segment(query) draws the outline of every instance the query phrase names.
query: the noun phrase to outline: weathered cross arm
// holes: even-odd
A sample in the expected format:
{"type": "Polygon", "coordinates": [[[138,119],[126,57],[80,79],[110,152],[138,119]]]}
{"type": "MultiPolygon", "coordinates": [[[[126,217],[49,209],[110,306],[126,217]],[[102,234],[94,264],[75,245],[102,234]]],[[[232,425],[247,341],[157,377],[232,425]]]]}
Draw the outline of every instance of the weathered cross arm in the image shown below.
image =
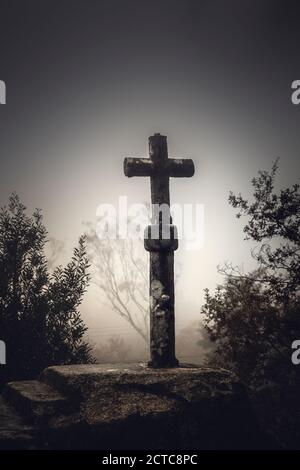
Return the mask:
{"type": "Polygon", "coordinates": [[[140,176],[144,177],[152,175],[154,170],[154,163],[148,158],[134,158],[128,157],[124,159],[124,173],[126,177],[140,176]]]}
{"type": "Polygon", "coordinates": [[[128,157],[124,159],[124,174],[128,177],[132,177],[137,176],[144,177],[151,176],[158,172],[160,176],[164,175],[170,177],[192,177],[195,171],[194,164],[192,159],[184,159],[178,158],[170,159],[166,159],[163,166],[161,161],[159,165],[156,165],[150,158],[134,158],[128,157]]]}
{"type": "Polygon", "coordinates": [[[191,177],[193,176],[195,171],[193,159],[187,159],[175,158],[173,159],[168,159],[167,162],[165,170],[168,177],[191,177]]]}

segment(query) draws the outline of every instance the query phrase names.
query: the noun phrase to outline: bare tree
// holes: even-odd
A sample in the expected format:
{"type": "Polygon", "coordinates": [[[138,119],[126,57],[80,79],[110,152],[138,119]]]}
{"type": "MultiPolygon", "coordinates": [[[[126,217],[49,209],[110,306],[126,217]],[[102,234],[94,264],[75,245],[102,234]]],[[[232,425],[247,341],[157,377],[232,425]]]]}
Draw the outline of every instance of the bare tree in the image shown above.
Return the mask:
{"type": "Polygon", "coordinates": [[[144,250],[142,241],[129,239],[123,240],[99,239],[93,227],[89,224],[89,231],[87,235],[88,252],[92,270],[92,282],[102,290],[114,311],[131,325],[134,329],[144,340],[147,344],[149,341],[149,320],[148,267],[147,254],[144,250]]]}

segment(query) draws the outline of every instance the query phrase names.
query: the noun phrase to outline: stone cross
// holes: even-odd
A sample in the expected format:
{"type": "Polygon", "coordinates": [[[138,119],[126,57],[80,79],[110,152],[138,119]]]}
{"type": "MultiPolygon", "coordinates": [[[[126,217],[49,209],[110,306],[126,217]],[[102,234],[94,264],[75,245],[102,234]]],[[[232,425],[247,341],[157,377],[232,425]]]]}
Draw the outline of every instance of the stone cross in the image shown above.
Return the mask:
{"type": "Polygon", "coordinates": [[[160,212],[156,211],[152,219],[152,224],[146,228],[144,244],[146,250],[150,252],[150,349],[151,359],[148,365],[155,368],[177,367],[178,363],[175,354],[175,327],[174,304],[174,252],[178,246],[178,242],[176,228],[172,223],[170,212],[169,177],[191,177],[194,173],[194,162],[190,159],[168,159],[167,136],[155,134],[149,137],[149,158],[124,158],[124,172],[126,176],[131,177],[135,176],[150,177],[152,210],[155,204],[164,208],[164,216],[163,221],[160,212]],[[167,207],[167,221],[165,216],[167,207]],[[158,235],[153,237],[153,233],[158,235]]]}

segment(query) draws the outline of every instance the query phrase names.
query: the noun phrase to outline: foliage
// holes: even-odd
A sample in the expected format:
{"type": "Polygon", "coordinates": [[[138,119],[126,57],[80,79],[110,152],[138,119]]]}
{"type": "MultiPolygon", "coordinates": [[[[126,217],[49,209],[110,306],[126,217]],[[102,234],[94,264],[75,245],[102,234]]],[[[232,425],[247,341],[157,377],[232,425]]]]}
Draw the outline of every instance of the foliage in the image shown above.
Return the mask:
{"type": "Polygon", "coordinates": [[[57,267],[50,276],[44,252],[47,236],[40,209],[35,211],[31,217],[26,215],[26,209],[15,193],[11,195],[8,206],[0,209],[0,338],[6,342],[7,352],[7,363],[5,373],[7,379],[15,378],[32,377],[50,364],[65,364],[91,361],[90,349],[83,339],[86,328],[80,316],[78,309],[90,278],[87,273],[88,263],[86,255],[85,240],[81,238],[71,260],[66,267],[57,267]]]}
{"type": "Polygon", "coordinates": [[[299,231],[300,219],[300,198],[299,185],[295,184],[290,188],[282,190],[277,195],[274,191],[274,182],[278,163],[274,163],[271,172],[261,171],[258,177],[252,179],[254,202],[250,203],[240,195],[236,196],[230,192],[229,201],[233,207],[239,209],[237,217],[245,216],[249,219],[244,228],[246,239],[251,239],[262,244],[253,255],[260,265],[263,277],[256,280],[266,284],[270,294],[275,301],[281,302],[292,301],[298,297],[299,291],[300,267],[300,235],[299,231]]]}
{"type": "Polygon", "coordinates": [[[233,369],[250,389],[256,403],[261,404],[261,397],[265,394],[268,398],[261,409],[261,416],[283,447],[300,438],[298,429],[300,411],[296,393],[300,386],[299,373],[296,366],[292,364],[291,357],[293,351],[291,347],[293,341],[300,338],[300,299],[299,295],[300,265],[300,237],[299,233],[300,203],[299,184],[283,190],[277,194],[274,190],[274,184],[277,167],[277,162],[271,172],[263,171],[252,181],[253,189],[253,203],[230,192],[229,201],[234,208],[238,209],[237,217],[246,217],[247,221],[244,230],[246,238],[259,243],[259,247],[251,252],[259,265],[253,273],[245,274],[237,268],[228,264],[220,270],[225,276],[225,282],[212,294],[206,289],[205,303],[201,311],[207,331],[217,347],[210,360],[220,366],[233,369]]]}
{"type": "MultiPolygon", "coordinates": [[[[248,385],[254,387],[264,386],[271,381],[288,382],[295,368],[291,361],[291,344],[295,339],[300,337],[299,301],[290,302],[289,307],[284,310],[282,304],[278,304],[271,301],[269,291],[251,278],[243,277],[228,276],[223,286],[218,288],[212,296],[206,289],[205,303],[202,309],[206,328],[211,340],[216,344],[215,361],[221,366],[233,369],[248,385]]],[[[252,276],[259,275],[256,271],[252,276]]]]}

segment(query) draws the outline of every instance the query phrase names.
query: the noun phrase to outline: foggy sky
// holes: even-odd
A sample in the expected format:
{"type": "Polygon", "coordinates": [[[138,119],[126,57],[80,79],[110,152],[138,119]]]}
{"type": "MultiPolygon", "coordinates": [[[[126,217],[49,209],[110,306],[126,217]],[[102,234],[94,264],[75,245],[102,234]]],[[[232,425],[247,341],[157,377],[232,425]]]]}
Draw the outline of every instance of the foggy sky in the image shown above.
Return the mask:
{"type": "MultiPolygon", "coordinates": [[[[300,47],[299,8],[296,1],[246,0],[145,0],[0,0],[0,77],[7,85],[7,104],[0,107],[0,205],[5,204],[11,192],[15,189],[30,210],[37,206],[42,208],[50,235],[66,242],[66,256],[71,254],[72,248],[84,228],[81,222],[94,221],[97,205],[106,202],[116,203],[120,195],[127,195],[132,202],[142,202],[150,199],[149,182],[140,178],[128,180],[123,174],[122,162],[125,156],[147,156],[147,137],[157,131],[168,136],[169,156],[194,158],[196,168],[194,178],[171,181],[171,202],[202,203],[205,207],[205,243],[203,249],[193,254],[179,250],[176,257],[184,266],[177,290],[177,317],[181,322],[198,317],[204,287],[212,287],[222,280],[216,272],[216,265],[226,260],[251,267],[248,244],[244,242],[241,227],[227,201],[229,190],[250,194],[250,179],[261,169],[269,169],[276,158],[280,157],[278,187],[296,182],[299,176],[300,108],[291,104],[291,82],[300,78],[300,47]]],[[[91,291],[83,306],[89,322],[108,324],[114,321],[91,291]]]]}

